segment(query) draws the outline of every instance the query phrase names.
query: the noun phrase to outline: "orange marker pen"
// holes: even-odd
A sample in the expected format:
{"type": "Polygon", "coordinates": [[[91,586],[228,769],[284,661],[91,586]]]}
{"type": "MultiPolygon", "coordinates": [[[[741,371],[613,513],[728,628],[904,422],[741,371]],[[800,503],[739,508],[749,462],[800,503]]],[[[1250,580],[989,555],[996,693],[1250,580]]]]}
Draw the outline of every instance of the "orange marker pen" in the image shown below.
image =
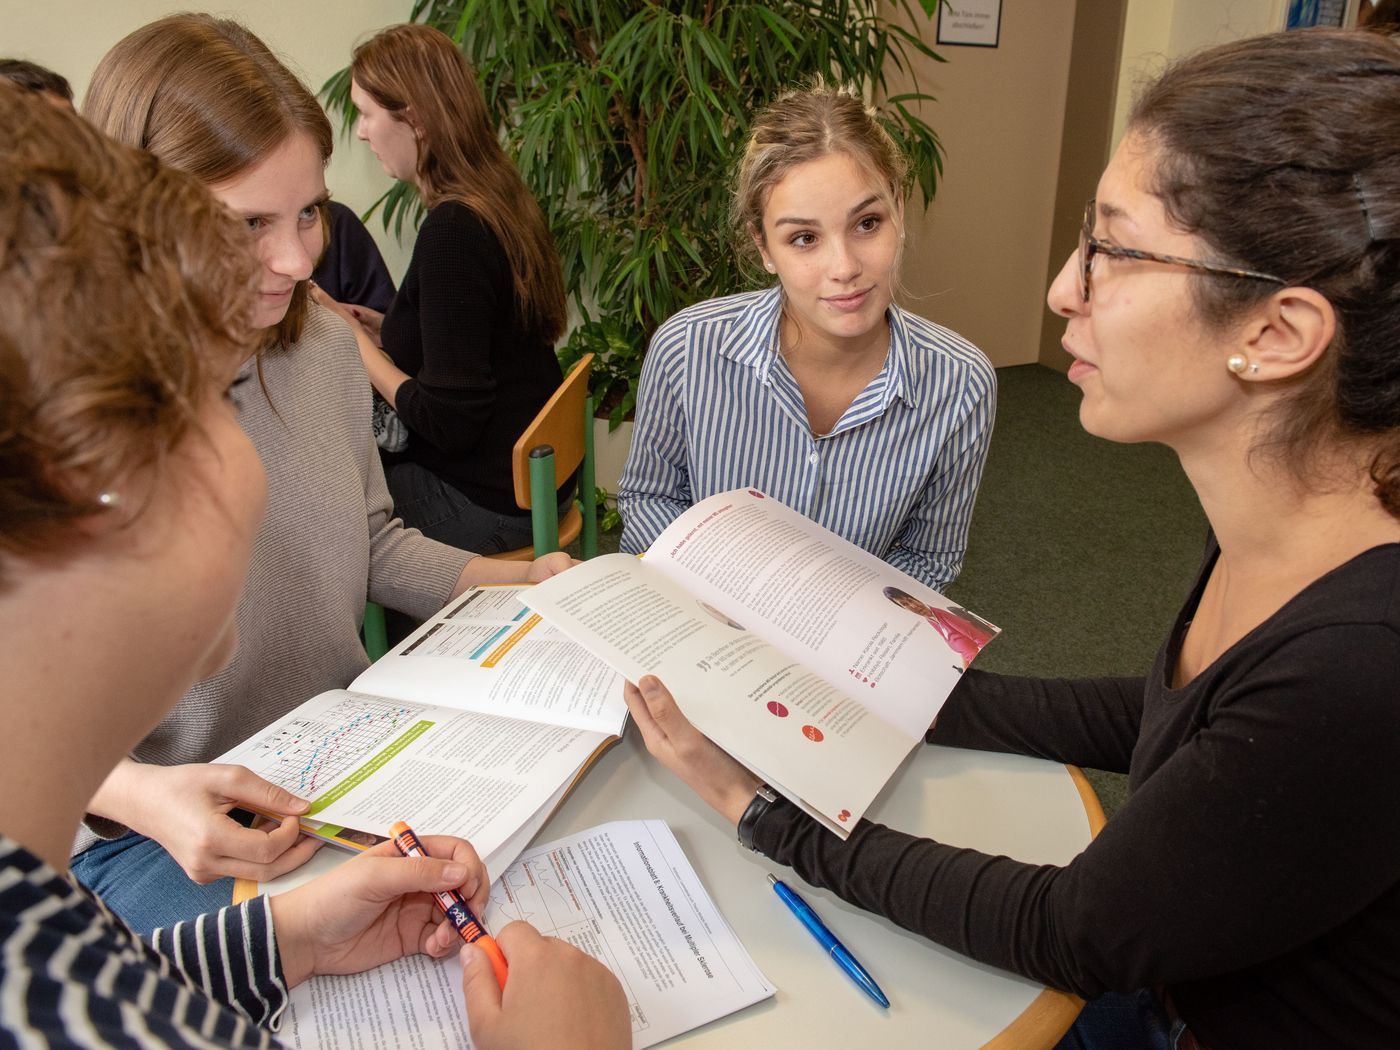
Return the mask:
{"type": "MultiPolygon", "coordinates": [[[[455,890],[433,893],[440,907],[465,942],[475,944],[485,952],[490,960],[499,984],[504,989],[507,978],[507,962],[498,945],[471,911],[463,897],[455,890]]],[[[429,855],[414,831],[402,820],[391,825],[390,834],[396,847],[404,856],[425,857],[429,855]]]]}

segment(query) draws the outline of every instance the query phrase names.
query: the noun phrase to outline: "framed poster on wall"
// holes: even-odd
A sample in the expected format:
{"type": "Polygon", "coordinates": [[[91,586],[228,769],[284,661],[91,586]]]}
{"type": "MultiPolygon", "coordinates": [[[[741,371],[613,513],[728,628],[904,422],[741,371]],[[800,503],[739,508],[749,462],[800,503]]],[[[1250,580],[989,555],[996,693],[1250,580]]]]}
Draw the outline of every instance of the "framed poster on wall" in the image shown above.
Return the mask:
{"type": "Polygon", "coordinates": [[[999,32],[1001,13],[1001,0],[945,0],[938,8],[936,41],[940,45],[971,46],[997,48],[999,41],[999,32]]]}

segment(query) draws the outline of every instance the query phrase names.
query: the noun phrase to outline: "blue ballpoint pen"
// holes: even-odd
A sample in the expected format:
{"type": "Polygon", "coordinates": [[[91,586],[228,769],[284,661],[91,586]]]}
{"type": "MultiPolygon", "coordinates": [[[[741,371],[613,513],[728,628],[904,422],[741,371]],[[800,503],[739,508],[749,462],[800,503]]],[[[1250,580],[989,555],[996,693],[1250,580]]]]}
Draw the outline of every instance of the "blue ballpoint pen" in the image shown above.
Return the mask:
{"type": "Polygon", "coordinates": [[[797,917],[834,960],[868,996],[885,1008],[890,1007],[890,1002],[871,976],[831,932],[806,902],[793,890],[770,872],[768,878],[778,896],[797,917]]]}

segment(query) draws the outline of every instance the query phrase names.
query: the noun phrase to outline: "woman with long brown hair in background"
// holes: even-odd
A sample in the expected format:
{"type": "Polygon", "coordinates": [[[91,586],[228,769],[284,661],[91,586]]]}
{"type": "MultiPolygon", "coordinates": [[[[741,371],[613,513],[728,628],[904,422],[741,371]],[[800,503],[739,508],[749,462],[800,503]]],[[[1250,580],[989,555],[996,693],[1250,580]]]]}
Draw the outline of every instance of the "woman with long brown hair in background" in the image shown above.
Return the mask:
{"type": "Polygon", "coordinates": [[[253,319],[261,352],[245,361],[233,389],[239,423],[253,440],[268,472],[268,505],[239,609],[240,645],[229,664],[191,691],[114,771],[96,795],[75,849],[74,871],[141,931],[208,910],[230,899],[232,876],[266,881],[302,864],[316,848],[315,840],[299,838],[297,816],[308,804],[240,767],[212,764],[210,760],[316,693],[346,686],[368,663],[358,635],[366,598],[416,616],[429,615],[470,584],[543,578],[571,563],[560,553],[531,565],[493,561],[428,539],[396,519],[372,437],[370,393],[352,334],[337,316],[307,299],[308,278],[322,247],[321,206],[327,195],[323,172],[333,144],[330,124],[312,95],[257,37],[239,24],[199,13],[164,18],[128,34],[98,64],[85,100],[84,115],[104,132],[200,179],[250,227],[262,266],[253,319]],[[241,804],[286,816],[268,831],[242,826],[228,815],[241,804]]]}
{"type": "MultiPolygon", "coordinates": [[[[532,537],[530,517],[515,504],[511,467],[513,443],[563,379],[553,346],[565,329],[566,307],[560,263],[542,212],[500,145],[480,90],[464,58],[446,35],[426,25],[408,24],[387,28],[354,50],[351,97],[360,113],[357,131],[392,177],[414,184],[428,209],[404,280],[387,314],[355,310],[362,325],[359,341],[365,367],[377,393],[395,410],[407,433],[407,446],[386,456],[386,476],[397,507],[405,522],[444,542],[489,553],[529,545],[532,537]]],[[[565,504],[573,488],[567,482],[558,495],[565,504]]]]}

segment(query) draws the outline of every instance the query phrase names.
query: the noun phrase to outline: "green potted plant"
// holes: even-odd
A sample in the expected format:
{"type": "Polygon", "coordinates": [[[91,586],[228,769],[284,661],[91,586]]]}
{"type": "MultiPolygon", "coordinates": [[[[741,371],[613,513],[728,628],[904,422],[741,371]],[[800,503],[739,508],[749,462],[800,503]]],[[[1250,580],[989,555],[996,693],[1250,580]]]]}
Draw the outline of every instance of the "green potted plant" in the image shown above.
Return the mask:
{"type": "MultiPolygon", "coordinates": [[[[693,302],[750,288],[753,277],[740,271],[726,219],[729,176],[754,112],[783,91],[818,76],[858,86],[878,107],[884,124],[909,154],[924,204],[932,198],[943,165],[937,133],[910,108],[932,97],[920,91],[887,94],[886,70],[907,68],[912,54],[939,58],[909,26],[937,10],[936,0],[736,0],[416,0],[411,18],[436,26],[455,39],[476,71],[489,107],[499,115],[502,136],[551,223],[577,319],[559,355],[566,368],[586,352],[594,352],[593,399],[612,429],[629,416],[635,404],[641,364],[648,340],[660,321],[693,302]]],[[[412,188],[400,183],[380,201],[385,228],[418,218],[412,188]]],[[[347,69],[329,79],[321,92],[332,111],[353,122],[347,69]]]]}

